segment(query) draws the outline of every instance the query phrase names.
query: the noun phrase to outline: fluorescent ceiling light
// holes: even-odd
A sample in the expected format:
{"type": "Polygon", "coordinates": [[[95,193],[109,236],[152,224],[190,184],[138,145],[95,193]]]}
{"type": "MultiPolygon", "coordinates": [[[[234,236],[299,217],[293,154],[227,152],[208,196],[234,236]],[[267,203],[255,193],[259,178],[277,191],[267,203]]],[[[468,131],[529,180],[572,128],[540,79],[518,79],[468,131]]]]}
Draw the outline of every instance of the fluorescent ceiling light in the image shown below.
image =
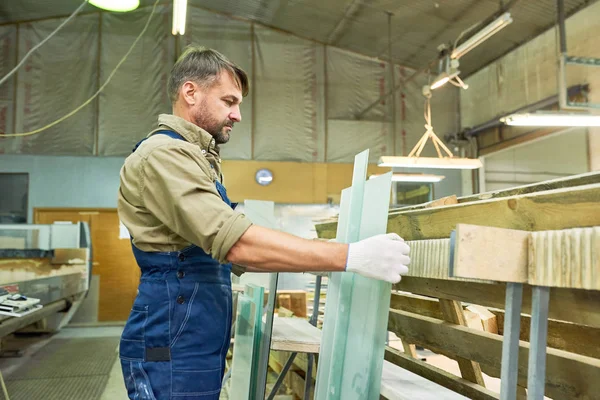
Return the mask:
{"type": "MultiPolygon", "coordinates": [[[[408,174],[394,173],[392,176],[392,182],[417,182],[430,183],[439,182],[445,178],[445,176],[429,174],[408,174]]],[[[381,175],[371,175],[368,179],[372,179],[377,177],[381,175]]]]}
{"type": "Polygon", "coordinates": [[[187,4],[187,0],[173,0],[173,18],[172,35],[185,35],[186,22],[187,4]]]}
{"type": "Polygon", "coordinates": [[[126,12],[134,10],[139,7],[139,0],[88,0],[89,3],[99,8],[110,11],[122,12],[126,12]]]}
{"type": "Polygon", "coordinates": [[[430,88],[432,90],[436,89],[444,85],[454,78],[457,77],[460,72],[461,71],[456,70],[448,74],[447,72],[443,72],[439,74],[431,85],[430,88]]]}
{"type": "Polygon", "coordinates": [[[456,169],[476,169],[482,167],[481,160],[477,159],[447,157],[443,158],[429,157],[408,157],[386,156],[382,156],[379,161],[378,166],[383,167],[399,167],[422,168],[456,169]]]}
{"type": "Polygon", "coordinates": [[[471,37],[459,46],[454,49],[451,54],[451,58],[456,59],[460,58],[508,25],[513,22],[510,13],[505,13],[471,37]]]}
{"type": "Polygon", "coordinates": [[[508,125],[519,126],[579,126],[583,127],[594,126],[600,126],[600,115],[552,113],[526,113],[522,114],[513,114],[500,119],[502,122],[508,125]]]}

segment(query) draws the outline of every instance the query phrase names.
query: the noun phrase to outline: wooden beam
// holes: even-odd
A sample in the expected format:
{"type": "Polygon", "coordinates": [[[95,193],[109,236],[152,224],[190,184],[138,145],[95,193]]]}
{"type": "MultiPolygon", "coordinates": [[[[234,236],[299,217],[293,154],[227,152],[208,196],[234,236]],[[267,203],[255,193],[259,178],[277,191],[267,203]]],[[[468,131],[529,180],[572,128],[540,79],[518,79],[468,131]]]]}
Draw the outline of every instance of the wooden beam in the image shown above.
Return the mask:
{"type": "MultiPolygon", "coordinates": [[[[560,197],[547,192],[553,192],[563,189],[574,189],[600,183],[600,171],[596,171],[547,181],[507,189],[461,197],[457,199],[460,205],[475,204],[485,201],[506,199],[501,208],[510,208],[516,206],[520,202],[507,202],[512,199],[519,200],[522,196],[538,194],[543,197],[532,197],[536,201],[549,203],[546,207],[554,201],[560,201],[560,197]]],[[[485,212],[479,214],[479,218],[472,216],[470,221],[458,221],[454,223],[468,223],[476,225],[486,225],[512,229],[532,230],[559,229],[570,228],[587,225],[572,224],[558,228],[538,228],[533,224],[530,229],[522,228],[523,225],[528,226],[527,222],[530,215],[524,216],[519,223],[514,225],[506,224],[502,226],[484,223],[487,220],[494,220],[493,216],[486,215],[485,212]]],[[[427,202],[420,205],[390,210],[390,220],[388,224],[388,232],[396,232],[389,229],[393,227],[393,215],[410,215],[406,213],[422,210],[432,212],[427,202]]],[[[316,226],[318,237],[330,239],[335,237],[337,222],[333,220],[316,226]]],[[[442,218],[447,219],[452,217],[452,213],[445,215],[445,209],[451,207],[437,208],[436,218],[442,218]]],[[[418,239],[418,235],[410,235],[406,240],[418,239]]],[[[436,238],[450,236],[449,231],[447,233],[436,238]]],[[[532,212],[530,207],[526,207],[528,214],[532,212]]],[[[557,213],[552,214],[561,217],[564,215],[557,213]]],[[[579,204],[576,198],[575,205],[579,204]]],[[[572,201],[571,195],[568,201],[572,201]]]]}
{"type": "Polygon", "coordinates": [[[426,363],[420,360],[412,358],[390,347],[386,347],[385,360],[412,372],[471,399],[478,400],[494,400],[499,399],[499,395],[489,390],[482,386],[462,378],[456,376],[446,371],[426,363]]]}
{"type": "Polygon", "coordinates": [[[465,196],[458,198],[458,203],[466,203],[494,198],[500,198],[552,190],[600,183],[600,171],[579,174],[535,183],[511,188],[465,196]]]}
{"type": "Polygon", "coordinates": [[[474,203],[467,203],[433,209],[412,211],[391,216],[388,222],[388,232],[395,232],[406,240],[414,240],[448,238],[458,223],[488,226],[529,231],[565,229],[575,227],[586,227],[600,225],[600,214],[597,207],[600,202],[600,184],[561,189],[537,193],[514,196],[506,198],[485,200],[474,203]]]}
{"type": "Polygon", "coordinates": [[[456,229],[456,241],[455,254],[450,276],[457,277],[519,283],[528,282],[528,242],[530,233],[525,231],[464,224],[457,224],[456,229]]]}
{"type": "MultiPolygon", "coordinates": [[[[549,319],[548,324],[548,346],[558,349],[600,359],[600,328],[549,319]]],[[[404,293],[393,293],[391,297],[391,308],[441,320],[444,320],[439,305],[439,299],[404,293]]],[[[483,330],[491,333],[504,334],[505,310],[493,308],[485,308],[485,313],[493,315],[496,319],[485,318],[489,326],[484,326],[483,330]]],[[[522,315],[520,326],[520,340],[529,341],[531,321],[529,315],[522,315]]],[[[465,310],[472,310],[483,307],[472,305],[468,305],[465,310]]],[[[475,310],[481,314],[482,310],[475,310]]]]}
{"type": "MultiPolygon", "coordinates": [[[[443,316],[446,321],[456,325],[467,326],[467,322],[463,313],[461,302],[455,300],[441,299],[439,301],[440,308],[443,316]]],[[[462,377],[474,383],[484,386],[485,385],[479,364],[473,361],[459,356],[455,358],[459,365],[462,377]]]]}
{"type": "MultiPolygon", "coordinates": [[[[502,337],[486,332],[473,330],[462,326],[449,324],[445,322],[401,311],[391,310],[390,315],[390,321],[392,329],[399,336],[437,348],[442,348],[461,356],[499,369],[501,360],[502,344],[502,337]]],[[[600,391],[600,360],[555,349],[547,348],[546,385],[546,395],[555,399],[594,399],[600,391]]],[[[520,342],[519,365],[519,377],[521,381],[527,375],[529,344],[525,342],[520,342]]]]}
{"type": "MultiPolygon", "coordinates": [[[[406,275],[398,284],[394,285],[394,289],[419,295],[457,300],[470,303],[474,303],[483,306],[501,309],[505,308],[505,297],[506,283],[489,284],[485,283],[410,277],[406,275]]],[[[600,314],[598,310],[600,303],[600,292],[578,289],[552,288],[550,294],[549,318],[569,322],[596,327],[600,327],[600,314]]],[[[531,286],[524,285],[522,313],[531,314],[531,286]]]]}

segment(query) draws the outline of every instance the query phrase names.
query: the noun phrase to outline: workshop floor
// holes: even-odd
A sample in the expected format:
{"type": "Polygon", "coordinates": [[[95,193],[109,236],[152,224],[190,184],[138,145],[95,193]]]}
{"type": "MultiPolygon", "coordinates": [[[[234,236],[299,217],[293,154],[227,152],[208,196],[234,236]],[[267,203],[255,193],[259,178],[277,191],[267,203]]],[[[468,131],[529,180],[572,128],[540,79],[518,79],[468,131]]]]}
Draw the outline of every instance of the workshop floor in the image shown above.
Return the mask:
{"type": "MultiPolygon", "coordinates": [[[[87,400],[126,400],[127,396],[117,355],[118,340],[123,326],[89,326],[87,327],[65,327],[56,335],[42,335],[20,336],[18,340],[11,339],[4,343],[3,355],[0,359],[0,368],[11,400],[64,400],[68,399],[81,400],[74,393],[85,391],[87,400]],[[19,357],[10,357],[12,347],[21,349],[19,357]]],[[[402,395],[397,400],[409,399],[432,400],[464,398],[455,393],[402,369],[396,368],[391,378],[402,386],[402,395]]],[[[439,356],[435,356],[430,353],[431,360],[440,367],[445,366],[452,370],[452,360],[448,363],[439,356]]],[[[220,399],[227,400],[226,390],[220,399]]],[[[6,398],[0,389],[0,400],[6,398]]],[[[493,383],[490,388],[495,390],[493,383]]]]}

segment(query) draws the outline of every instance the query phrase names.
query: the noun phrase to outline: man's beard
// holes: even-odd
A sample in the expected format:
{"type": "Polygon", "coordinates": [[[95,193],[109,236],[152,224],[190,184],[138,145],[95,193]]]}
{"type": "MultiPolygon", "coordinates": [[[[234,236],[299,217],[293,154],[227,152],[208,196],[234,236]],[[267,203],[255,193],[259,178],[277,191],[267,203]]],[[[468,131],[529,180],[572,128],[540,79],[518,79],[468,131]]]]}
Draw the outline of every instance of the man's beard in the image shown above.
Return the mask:
{"type": "Polygon", "coordinates": [[[229,127],[233,128],[234,122],[227,118],[225,121],[219,121],[215,118],[211,118],[207,112],[205,107],[201,107],[200,111],[195,117],[195,121],[196,125],[205,130],[215,139],[216,144],[224,144],[228,142],[230,138],[229,132],[225,132],[224,129],[225,127],[229,127]]]}

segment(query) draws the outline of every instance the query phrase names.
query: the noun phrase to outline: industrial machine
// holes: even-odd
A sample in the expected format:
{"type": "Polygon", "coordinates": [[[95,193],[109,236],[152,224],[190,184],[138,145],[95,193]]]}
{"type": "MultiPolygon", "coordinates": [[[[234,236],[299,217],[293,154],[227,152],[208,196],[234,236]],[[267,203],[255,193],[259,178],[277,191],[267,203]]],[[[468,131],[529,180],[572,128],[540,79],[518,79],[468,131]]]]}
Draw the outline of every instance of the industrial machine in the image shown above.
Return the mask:
{"type": "Polygon", "coordinates": [[[91,257],[92,251],[89,227],[85,222],[77,223],[57,223],[49,225],[7,224],[0,224],[0,338],[36,323],[39,330],[51,332],[59,330],[68,323],[86,296],[89,287],[92,266],[91,257]]]}

